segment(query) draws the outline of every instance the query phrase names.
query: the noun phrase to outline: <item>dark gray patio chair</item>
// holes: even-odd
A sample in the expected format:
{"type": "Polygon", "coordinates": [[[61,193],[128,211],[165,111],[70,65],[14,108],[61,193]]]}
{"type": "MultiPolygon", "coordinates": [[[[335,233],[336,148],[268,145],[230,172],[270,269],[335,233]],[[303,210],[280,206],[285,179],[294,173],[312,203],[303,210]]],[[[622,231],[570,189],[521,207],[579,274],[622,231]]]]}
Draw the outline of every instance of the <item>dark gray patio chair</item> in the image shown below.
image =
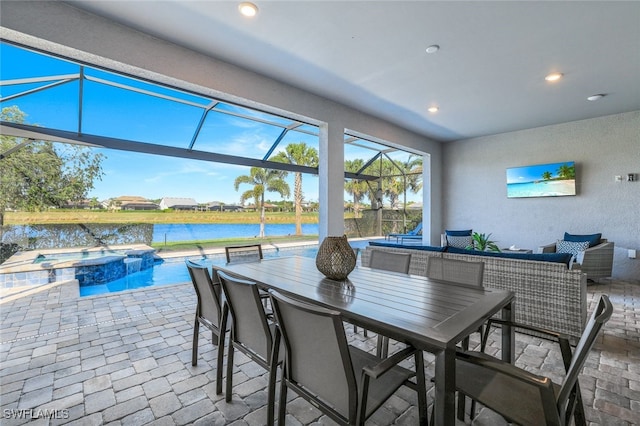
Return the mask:
{"type": "Polygon", "coordinates": [[[474,262],[455,259],[444,258],[435,256],[429,256],[427,264],[427,278],[447,281],[455,283],[482,287],[483,282],[484,262],[474,262]]]}
{"type": "MultiPolygon", "coordinates": [[[[432,256],[429,256],[427,264],[427,277],[431,279],[435,279],[453,283],[479,287],[483,287],[484,263],[480,261],[476,262],[432,256]]],[[[463,418],[465,407],[463,399],[458,405],[458,416],[463,418]]],[[[464,351],[468,350],[470,338],[467,335],[462,341],[461,346],[464,351]]],[[[483,325],[476,331],[483,337],[483,325]]],[[[475,410],[475,402],[472,402],[471,411],[475,410]]]]}
{"type": "MultiPolygon", "coordinates": [[[[230,246],[226,246],[225,249],[226,260],[227,264],[236,263],[256,262],[263,259],[263,254],[261,244],[248,244],[250,245],[230,246]]],[[[268,294],[260,289],[260,295],[263,300],[264,307],[268,309],[268,294]]]]}
{"type": "Polygon", "coordinates": [[[229,246],[225,247],[225,252],[227,264],[228,263],[251,262],[258,261],[263,259],[263,254],[261,244],[252,244],[248,245],[234,246],[229,246]]]}
{"type": "Polygon", "coordinates": [[[277,366],[280,362],[278,341],[274,346],[275,324],[267,318],[256,283],[231,276],[217,270],[225,299],[223,310],[223,323],[228,309],[231,322],[227,359],[226,390],[225,399],[228,403],[232,399],[234,354],[237,349],[269,372],[267,397],[268,401],[268,424],[273,424],[274,411],[276,372],[277,366]]]}
{"type": "Polygon", "coordinates": [[[218,351],[216,371],[216,389],[217,393],[222,393],[222,381],[223,359],[225,338],[227,327],[222,325],[221,317],[222,313],[220,297],[221,295],[221,287],[216,275],[216,281],[214,282],[207,266],[206,267],[186,259],[186,264],[196,293],[197,301],[192,348],[192,366],[197,365],[198,351],[199,325],[201,324],[212,332],[212,342],[218,347],[218,351]]]}
{"type": "Polygon", "coordinates": [[[385,270],[387,271],[408,274],[409,272],[411,258],[411,254],[409,253],[390,252],[381,250],[372,250],[369,265],[372,269],[385,270]]]}
{"type": "MultiPolygon", "coordinates": [[[[553,383],[550,378],[534,374],[481,352],[461,352],[457,354],[456,365],[456,386],[461,395],[466,395],[504,417],[507,421],[523,425],[568,425],[573,417],[576,425],[585,425],[584,409],[579,386],[578,377],[602,327],[611,318],[613,307],[607,295],[602,295],[586,326],[573,354],[567,336],[551,333],[558,338],[566,371],[565,377],[561,385],[553,383]]],[[[522,326],[515,323],[509,323],[513,326],[522,326]]],[[[539,332],[544,330],[534,329],[539,332]]]]}
{"type": "MultiPolygon", "coordinates": [[[[483,286],[484,266],[484,262],[468,261],[430,256],[427,263],[427,278],[441,280],[459,284],[481,287],[483,286]]],[[[462,349],[467,350],[469,346],[469,336],[462,341],[462,349]]],[[[482,335],[483,329],[482,327],[477,331],[482,335]]]]}
{"type": "Polygon", "coordinates": [[[388,358],[382,359],[360,349],[348,345],[340,312],[301,302],[270,290],[271,301],[278,324],[278,331],[282,333],[285,350],[279,407],[278,424],[285,425],[287,397],[287,390],[291,389],[340,425],[361,425],[392,395],[404,384],[417,391],[420,425],[427,425],[426,392],[422,351],[408,347],[388,358]],[[414,358],[416,372],[397,366],[400,362],[410,357],[414,358]]]}
{"type": "MultiPolygon", "coordinates": [[[[383,270],[393,272],[408,274],[409,272],[411,257],[411,253],[405,253],[391,252],[380,250],[372,250],[369,263],[369,267],[373,269],[383,270]]],[[[389,338],[385,336],[378,336],[377,345],[377,355],[383,358],[387,358],[388,352],[389,338]]],[[[365,328],[364,332],[364,336],[367,337],[367,331],[365,328]]],[[[354,325],[354,332],[357,332],[357,327],[354,325]]]]}

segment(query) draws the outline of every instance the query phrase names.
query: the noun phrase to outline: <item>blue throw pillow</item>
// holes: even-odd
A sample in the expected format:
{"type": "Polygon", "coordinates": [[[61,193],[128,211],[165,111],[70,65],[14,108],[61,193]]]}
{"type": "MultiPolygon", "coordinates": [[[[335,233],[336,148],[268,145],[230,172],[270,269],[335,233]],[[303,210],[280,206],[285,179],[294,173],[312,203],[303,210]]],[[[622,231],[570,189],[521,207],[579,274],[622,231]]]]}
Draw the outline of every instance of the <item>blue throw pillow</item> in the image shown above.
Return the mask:
{"type": "Polygon", "coordinates": [[[470,229],[468,230],[445,230],[445,234],[448,236],[471,236],[472,234],[472,230],[470,229]]]}
{"type": "Polygon", "coordinates": [[[586,241],[589,243],[589,247],[593,247],[599,244],[601,239],[601,233],[581,235],[573,235],[566,232],[565,231],[564,238],[565,241],[576,242],[581,242],[586,241]]]}

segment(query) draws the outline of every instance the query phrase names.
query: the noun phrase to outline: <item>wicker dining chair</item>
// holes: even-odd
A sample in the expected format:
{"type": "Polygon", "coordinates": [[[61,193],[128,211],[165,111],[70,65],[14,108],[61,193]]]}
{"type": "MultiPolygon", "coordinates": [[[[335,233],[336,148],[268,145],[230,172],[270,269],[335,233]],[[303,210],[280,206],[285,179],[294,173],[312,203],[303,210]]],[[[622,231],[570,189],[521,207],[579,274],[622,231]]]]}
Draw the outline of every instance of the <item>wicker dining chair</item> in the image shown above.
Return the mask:
{"type": "MultiPolygon", "coordinates": [[[[506,421],[524,425],[569,425],[572,418],[578,426],[586,424],[578,377],[601,329],[610,318],[613,311],[613,307],[607,295],[601,295],[598,303],[586,325],[583,333],[573,353],[567,336],[557,335],[566,372],[562,385],[555,384],[549,377],[537,375],[511,364],[490,356],[482,352],[458,352],[456,360],[456,387],[460,395],[469,397],[496,413],[500,414],[506,421]]],[[[508,323],[512,326],[519,326],[515,323],[508,323]]]]}
{"type": "Polygon", "coordinates": [[[281,361],[281,355],[278,350],[279,344],[274,345],[275,323],[268,319],[256,283],[231,276],[221,271],[216,271],[222,287],[225,300],[223,308],[223,324],[228,316],[231,321],[229,345],[228,346],[225,399],[228,403],[232,399],[234,354],[237,349],[263,368],[269,371],[268,388],[267,392],[268,406],[267,416],[269,424],[273,424],[274,411],[276,372],[277,366],[281,361]],[[228,310],[229,315],[225,315],[228,310]]]}
{"type": "Polygon", "coordinates": [[[278,424],[285,425],[287,401],[287,390],[291,389],[340,425],[360,425],[404,384],[417,392],[417,403],[420,425],[427,425],[426,389],[422,351],[409,346],[384,360],[358,348],[348,345],[342,318],[339,312],[299,301],[270,290],[271,301],[278,324],[278,332],[282,334],[285,351],[282,379],[280,383],[280,394],[278,424]],[[407,358],[414,358],[415,372],[397,365],[407,358]]]}
{"type": "Polygon", "coordinates": [[[216,389],[217,393],[222,393],[222,381],[223,359],[225,339],[227,329],[226,322],[223,326],[221,303],[221,287],[216,275],[215,283],[207,267],[186,259],[186,264],[196,293],[197,299],[192,348],[192,365],[197,366],[198,350],[199,326],[201,324],[212,332],[212,342],[217,346],[218,350],[216,373],[216,389]]]}

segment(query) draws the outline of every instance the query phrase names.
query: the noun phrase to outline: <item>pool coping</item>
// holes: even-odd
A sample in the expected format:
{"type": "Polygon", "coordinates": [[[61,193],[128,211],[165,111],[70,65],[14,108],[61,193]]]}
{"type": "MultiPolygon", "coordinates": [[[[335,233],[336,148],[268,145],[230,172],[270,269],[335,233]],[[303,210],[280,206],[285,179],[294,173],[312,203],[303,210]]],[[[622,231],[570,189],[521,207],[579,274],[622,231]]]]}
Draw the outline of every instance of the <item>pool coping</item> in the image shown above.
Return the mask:
{"type": "Polygon", "coordinates": [[[0,265],[0,274],[11,273],[30,272],[75,267],[80,266],[95,265],[107,262],[105,259],[116,257],[123,258],[127,255],[111,255],[100,258],[85,259],[65,260],[54,262],[33,263],[40,254],[64,254],[80,252],[97,252],[107,250],[120,251],[124,250],[132,252],[156,251],[152,247],[141,244],[128,244],[126,245],[109,245],[89,248],[83,247],[20,251],[16,253],[0,265]]]}

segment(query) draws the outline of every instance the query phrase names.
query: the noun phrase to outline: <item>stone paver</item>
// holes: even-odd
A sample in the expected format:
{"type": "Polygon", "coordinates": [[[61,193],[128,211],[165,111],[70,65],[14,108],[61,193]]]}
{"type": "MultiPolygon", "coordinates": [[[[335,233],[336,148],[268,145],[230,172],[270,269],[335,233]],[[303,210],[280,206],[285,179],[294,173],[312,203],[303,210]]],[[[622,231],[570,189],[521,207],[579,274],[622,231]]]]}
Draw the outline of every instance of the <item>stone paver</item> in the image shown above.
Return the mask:
{"type": "MultiPolygon", "coordinates": [[[[237,353],[234,371],[234,392],[231,403],[215,393],[215,363],[217,348],[210,342],[210,334],[203,329],[199,342],[198,366],[191,366],[191,345],[195,296],[190,283],[82,298],[78,297],[77,284],[70,282],[0,301],[1,342],[0,359],[2,366],[0,373],[1,397],[0,424],[24,424],[29,422],[24,416],[39,409],[58,414],[48,424],[91,425],[263,425],[266,419],[266,394],[267,372],[247,358],[237,353]]],[[[615,312],[587,361],[580,379],[587,418],[591,425],[601,424],[632,425],[640,422],[640,281],[604,280],[600,284],[588,285],[589,312],[593,308],[600,293],[609,294],[614,305],[615,312]]],[[[564,376],[560,353],[553,343],[518,333],[516,345],[516,365],[547,375],[558,381],[564,376]]],[[[369,425],[416,425],[417,413],[415,393],[401,388],[369,421],[369,425]]],[[[289,391],[287,410],[287,425],[331,425],[335,423],[289,391]]],[[[352,344],[373,351],[375,347],[375,335],[354,334],[351,325],[345,329],[352,344]]],[[[428,377],[433,377],[434,356],[425,353],[425,367],[428,377]]],[[[491,336],[492,345],[486,351],[492,354],[499,353],[499,335],[497,331],[491,336]]],[[[471,348],[478,344],[478,335],[471,337],[471,348]]],[[[32,424],[47,424],[47,419],[39,418],[32,424]]],[[[403,347],[392,342],[391,351],[403,347]]]]}

